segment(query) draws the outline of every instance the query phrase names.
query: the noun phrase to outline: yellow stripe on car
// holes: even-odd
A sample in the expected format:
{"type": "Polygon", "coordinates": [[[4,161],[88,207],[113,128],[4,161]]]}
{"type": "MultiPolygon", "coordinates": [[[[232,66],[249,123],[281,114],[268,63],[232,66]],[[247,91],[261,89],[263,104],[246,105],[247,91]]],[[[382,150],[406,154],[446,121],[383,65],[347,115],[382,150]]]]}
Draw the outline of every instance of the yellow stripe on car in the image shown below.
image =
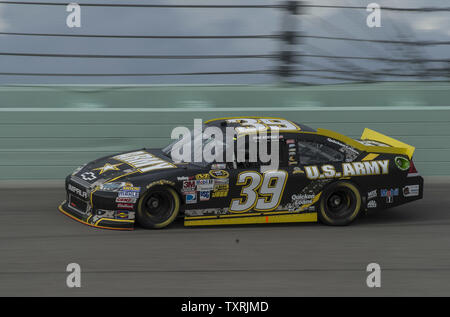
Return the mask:
{"type": "Polygon", "coordinates": [[[361,160],[364,161],[369,161],[373,160],[379,156],[379,154],[371,153],[369,154],[361,160]]]}
{"type": "Polygon", "coordinates": [[[268,213],[264,214],[256,213],[253,215],[251,213],[229,216],[231,215],[225,215],[229,217],[220,216],[198,217],[186,217],[184,224],[186,226],[196,226],[219,225],[244,224],[278,223],[301,222],[317,222],[317,212],[309,213],[290,213],[285,211],[285,212],[268,213]]]}

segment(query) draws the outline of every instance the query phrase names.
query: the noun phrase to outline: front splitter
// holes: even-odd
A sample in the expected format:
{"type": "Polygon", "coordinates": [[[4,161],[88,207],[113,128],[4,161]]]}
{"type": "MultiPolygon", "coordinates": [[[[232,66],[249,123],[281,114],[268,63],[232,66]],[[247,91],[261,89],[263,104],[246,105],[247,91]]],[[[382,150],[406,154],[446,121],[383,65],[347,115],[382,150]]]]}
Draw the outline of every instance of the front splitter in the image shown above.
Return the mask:
{"type": "Polygon", "coordinates": [[[74,211],[67,207],[67,202],[63,202],[58,208],[59,211],[72,219],[89,226],[97,228],[113,230],[134,230],[134,220],[121,219],[101,218],[93,221],[93,217],[88,217],[85,219],[80,215],[74,211]]]}

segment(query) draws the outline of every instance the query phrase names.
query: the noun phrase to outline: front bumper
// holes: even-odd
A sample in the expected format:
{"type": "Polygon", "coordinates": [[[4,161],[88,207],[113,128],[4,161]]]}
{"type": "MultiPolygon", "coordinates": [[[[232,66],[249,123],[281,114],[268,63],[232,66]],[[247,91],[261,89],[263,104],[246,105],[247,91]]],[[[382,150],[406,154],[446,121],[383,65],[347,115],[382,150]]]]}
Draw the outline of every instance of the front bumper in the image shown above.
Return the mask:
{"type": "Polygon", "coordinates": [[[92,215],[92,213],[84,214],[72,208],[68,204],[65,200],[58,208],[60,212],[73,219],[86,225],[98,228],[106,229],[119,230],[134,230],[134,220],[124,219],[115,219],[96,216],[92,215]]]}
{"type": "Polygon", "coordinates": [[[74,177],[68,177],[66,180],[66,185],[67,199],[58,208],[60,212],[77,221],[93,227],[106,229],[125,230],[134,230],[135,215],[134,208],[125,210],[117,207],[120,206],[116,203],[117,193],[111,192],[105,192],[99,191],[97,186],[92,186],[74,177]]]}

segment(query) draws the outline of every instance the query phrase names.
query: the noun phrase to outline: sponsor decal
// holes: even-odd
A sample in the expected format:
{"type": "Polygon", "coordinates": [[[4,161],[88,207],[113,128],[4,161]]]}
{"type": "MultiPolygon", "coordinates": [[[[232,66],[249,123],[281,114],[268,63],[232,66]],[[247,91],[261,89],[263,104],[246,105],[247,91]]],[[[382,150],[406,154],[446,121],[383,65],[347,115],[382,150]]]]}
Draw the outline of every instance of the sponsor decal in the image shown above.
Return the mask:
{"type": "Polygon", "coordinates": [[[97,170],[100,171],[99,174],[100,175],[108,171],[116,171],[121,170],[117,167],[119,166],[123,164],[124,163],[114,164],[107,163],[102,167],[101,167],[93,169],[93,170],[97,170]]]}
{"type": "Polygon", "coordinates": [[[342,147],[344,147],[349,146],[345,144],[333,139],[329,138],[327,138],[327,141],[331,143],[333,143],[342,147]]]}
{"type": "Polygon", "coordinates": [[[213,190],[215,182],[214,179],[206,179],[202,180],[196,180],[195,183],[197,187],[197,190],[202,191],[208,191],[213,190]]]}
{"type": "Polygon", "coordinates": [[[211,176],[207,173],[203,173],[205,174],[196,174],[195,177],[196,180],[203,179],[209,179],[210,177],[211,176]]]}
{"type": "Polygon", "coordinates": [[[126,186],[121,189],[123,190],[131,191],[135,191],[139,192],[140,191],[140,187],[134,187],[126,186]]]}
{"type": "Polygon", "coordinates": [[[402,190],[404,198],[405,197],[412,197],[419,196],[420,192],[420,186],[418,185],[408,185],[402,188],[404,189],[402,190]]]}
{"type": "Polygon", "coordinates": [[[284,206],[282,206],[282,209],[286,209],[291,212],[298,211],[308,211],[315,210],[315,206],[309,206],[314,203],[314,199],[317,199],[317,195],[312,192],[309,191],[308,193],[303,193],[293,194],[291,197],[291,202],[284,206]]]}
{"type": "Polygon", "coordinates": [[[380,196],[382,197],[386,197],[386,202],[389,203],[393,203],[394,201],[394,197],[399,195],[399,189],[397,188],[393,189],[381,189],[380,192],[380,196]]]}
{"type": "Polygon", "coordinates": [[[117,197],[116,200],[117,203],[133,203],[133,204],[137,202],[137,198],[131,197],[117,197]]]}
{"type": "Polygon", "coordinates": [[[298,207],[303,205],[310,204],[311,204],[316,195],[312,194],[295,194],[291,196],[291,197],[293,204],[298,207]]]}
{"type": "Polygon", "coordinates": [[[188,192],[190,193],[185,193],[186,204],[190,204],[197,203],[197,196],[196,192],[188,192]]]}
{"type": "Polygon", "coordinates": [[[187,181],[183,181],[183,184],[182,191],[188,192],[190,191],[194,191],[196,187],[196,181],[194,180],[191,180],[187,181]]]}
{"type": "Polygon", "coordinates": [[[226,197],[228,196],[229,188],[229,184],[215,184],[213,194],[212,192],[212,197],[215,198],[222,197],[226,197]]]}
{"type": "Polygon", "coordinates": [[[216,215],[220,215],[227,214],[228,212],[228,208],[208,208],[206,209],[189,209],[185,211],[185,215],[190,216],[197,216],[216,215]]]}
{"type": "Polygon", "coordinates": [[[93,172],[86,172],[80,175],[83,180],[87,181],[91,181],[96,179],[97,178],[93,172]]]}
{"type": "Polygon", "coordinates": [[[359,152],[357,150],[350,146],[346,144],[340,142],[336,140],[329,138],[327,138],[327,141],[331,143],[333,143],[339,146],[347,151],[354,152],[352,153],[359,154],[359,152]]]}
{"type": "Polygon", "coordinates": [[[210,195],[211,197],[210,191],[199,191],[200,202],[201,201],[206,201],[210,199],[210,195]]]}
{"type": "Polygon", "coordinates": [[[217,178],[219,179],[214,179],[214,184],[216,185],[225,184],[229,184],[229,178],[217,178]]]}
{"type": "Polygon", "coordinates": [[[311,166],[305,166],[305,170],[307,178],[311,180],[320,179],[324,179],[357,176],[374,175],[389,174],[389,160],[379,160],[377,161],[355,162],[342,163],[342,171],[336,171],[334,165],[323,165],[319,167],[315,165],[311,166]]]}
{"type": "Polygon", "coordinates": [[[278,139],[282,139],[283,137],[283,135],[275,136],[277,135],[273,135],[269,134],[271,135],[261,135],[253,136],[252,139],[255,140],[264,140],[271,139],[273,140],[278,139]]]}
{"type": "Polygon", "coordinates": [[[288,145],[289,149],[295,149],[296,145],[294,144],[290,144],[288,145]]]}
{"type": "Polygon", "coordinates": [[[114,182],[112,183],[105,183],[100,185],[99,189],[103,191],[110,191],[115,192],[120,190],[124,187],[130,187],[134,186],[130,183],[120,182],[114,182]]]}
{"type": "Polygon", "coordinates": [[[87,192],[80,189],[70,184],[68,186],[68,190],[84,198],[87,198],[88,195],[87,192]]]}
{"type": "Polygon", "coordinates": [[[95,214],[94,218],[98,219],[103,218],[115,218],[116,212],[117,211],[107,210],[98,210],[93,214],[95,214]]]}
{"type": "Polygon", "coordinates": [[[165,169],[172,168],[176,168],[175,165],[163,160],[162,159],[151,154],[145,151],[134,151],[136,152],[126,153],[121,155],[115,156],[112,158],[127,164],[135,168],[140,172],[143,173],[155,170],[165,169]]]}
{"type": "Polygon", "coordinates": [[[377,197],[377,190],[371,190],[373,191],[368,192],[367,197],[369,199],[371,199],[377,197]]]}
{"type": "Polygon", "coordinates": [[[185,181],[190,179],[190,178],[186,176],[181,176],[183,177],[177,177],[177,180],[180,181],[185,181]]]}
{"type": "Polygon", "coordinates": [[[297,174],[301,173],[299,174],[304,174],[304,171],[299,167],[294,167],[293,172],[293,174],[297,174]]]}
{"type": "Polygon", "coordinates": [[[214,187],[214,191],[218,191],[229,190],[229,184],[216,184],[214,187]]]}
{"type": "Polygon", "coordinates": [[[215,170],[216,169],[224,169],[226,168],[226,164],[222,163],[218,164],[213,164],[211,165],[211,169],[215,170]]]}
{"type": "Polygon", "coordinates": [[[220,198],[227,197],[228,195],[228,191],[216,191],[218,192],[213,192],[212,195],[213,198],[220,198]]]}
{"type": "Polygon", "coordinates": [[[227,178],[229,177],[229,173],[227,171],[223,170],[211,170],[209,173],[212,177],[217,178],[227,178]]]}
{"type": "Polygon", "coordinates": [[[286,142],[286,144],[294,144],[295,142],[295,140],[293,139],[287,139],[286,142]]]}
{"type": "Polygon", "coordinates": [[[367,203],[367,207],[370,208],[377,208],[377,204],[375,200],[371,200],[367,203]]]}
{"type": "Polygon", "coordinates": [[[134,209],[134,204],[128,204],[122,203],[118,203],[117,206],[118,208],[129,209],[134,209]]]}
{"type": "Polygon", "coordinates": [[[369,146],[376,146],[389,147],[389,145],[375,141],[371,140],[354,140],[364,145],[369,146]]]}
{"type": "Polygon", "coordinates": [[[118,219],[128,219],[129,217],[129,211],[116,211],[115,218],[118,219]]]}
{"type": "Polygon", "coordinates": [[[147,185],[146,188],[148,189],[154,186],[159,185],[168,185],[175,186],[175,183],[174,182],[162,179],[162,180],[155,181],[147,185]]]}
{"type": "Polygon", "coordinates": [[[122,190],[118,192],[118,197],[125,197],[138,198],[139,196],[139,191],[133,190],[122,190]]]}
{"type": "Polygon", "coordinates": [[[290,166],[294,165],[298,165],[298,161],[289,161],[288,164],[290,166]]]}

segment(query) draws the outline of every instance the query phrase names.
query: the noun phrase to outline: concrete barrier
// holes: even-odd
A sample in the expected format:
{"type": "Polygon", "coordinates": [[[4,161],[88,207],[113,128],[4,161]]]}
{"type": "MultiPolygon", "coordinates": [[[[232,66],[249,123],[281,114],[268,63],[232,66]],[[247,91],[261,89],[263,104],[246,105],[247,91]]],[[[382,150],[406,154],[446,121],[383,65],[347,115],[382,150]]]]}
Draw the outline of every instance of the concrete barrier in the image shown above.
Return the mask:
{"type": "Polygon", "coordinates": [[[415,90],[409,83],[394,91],[387,86],[344,86],[295,88],[231,87],[118,87],[114,88],[76,87],[0,87],[0,180],[17,179],[61,179],[81,164],[98,157],[122,151],[146,147],[161,147],[170,142],[171,129],[179,125],[192,127],[194,118],[208,119],[218,117],[247,115],[260,116],[279,116],[312,126],[334,130],[352,137],[359,137],[366,126],[417,147],[414,158],[418,171],[427,176],[450,175],[450,84],[429,85],[417,85],[415,90]],[[76,98],[75,91],[83,91],[83,98],[76,98]],[[126,96],[134,96],[128,103],[126,96]],[[413,96],[406,94],[407,89],[413,96]],[[359,105],[354,101],[360,99],[359,105]]]}

